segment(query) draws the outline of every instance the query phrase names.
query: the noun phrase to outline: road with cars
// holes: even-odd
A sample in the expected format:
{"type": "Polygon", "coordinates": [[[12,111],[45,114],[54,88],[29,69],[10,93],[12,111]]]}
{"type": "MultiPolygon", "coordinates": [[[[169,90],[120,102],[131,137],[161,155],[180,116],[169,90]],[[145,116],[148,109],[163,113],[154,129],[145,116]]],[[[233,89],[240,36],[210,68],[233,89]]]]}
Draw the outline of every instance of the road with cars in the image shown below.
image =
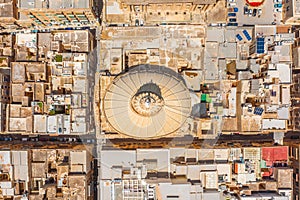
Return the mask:
{"type": "MultiPolygon", "coordinates": [[[[215,139],[203,139],[193,138],[192,136],[188,136],[177,138],[165,138],[149,140],[138,140],[126,138],[109,140],[103,147],[105,149],[111,149],[120,148],[125,149],[148,148],[165,148],[174,147],[197,148],[203,148],[226,147],[239,147],[254,146],[258,145],[261,146],[280,145],[274,142],[273,134],[259,134],[245,135],[234,133],[230,135],[221,135],[215,139]]],[[[291,144],[291,143],[300,142],[300,132],[296,132],[290,131],[285,134],[284,141],[284,145],[291,144]]]]}
{"type": "Polygon", "coordinates": [[[184,137],[174,138],[164,138],[149,140],[139,140],[127,138],[107,140],[106,144],[102,146],[105,149],[110,149],[119,148],[125,149],[148,148],[165,148],[174,147],[197,148],[212,148],[216,146],[236,146],[236,144],[243,146],[250,146],[255,143],[274,144],[273,134],[257,134],[249,135],[233,134],[231,135],[221,135],[215,139],[205,139],[193,138],[192,136],[188,135],[184,137]]]}
{"type": "MultiPolygon", "coordinates": [[[[82,143],[80,142],[92,143],[96,143],[96,138],[94,134],[78,135],[26,135],[17,133],[15,134],[4,134],[0,135],[0,142],[21,141],[25,142],[32,141],[41,141],[62,142],[75,142],[82,143]]],[[[237,133],[233,133],[231,134],[221,135],[217,137],[217,140],[222,141],[241,141],[245,140],[252,141],[260,141],[258,140],[264,141],[269,140],[267,141],[273,140],[273,134],[257,134],[245,135],[237,133]]],[[[129,138],[110,139],[109,141],[117,143],[123,143],[143,141],[151,142],[164,141],[182,142],[194,140],[195,141],[200,141],[204,139],[193,138],[191,135],[187,135],[183,137],[175,138],[164,138],[148,140],[141,140],[129,138]]],[[[284,140],[295,140],[300,139],[300,131],[288,131],[285,135],[284,140]]],[[[209,140],[208,138],[204,140],[209,140]]]]}
{"type": "Polygon", "coordinates": [[[96,144],[96,138],[94,134],[89,134],[80,136],[76,135],[66,135],[68,136],[62,135],[32,135],[12,134],[4,134],[0,135],[0,146],[2,143],[11,144],[20,144],[18,143],[27,144],[38,144],[36,145],[47,144],[96,144]]]}
{"type": "MultiPolygon", "coordinates": [[[[173,138],[164,138],[148,140],[143,140],[127,138],[123,138],[106,140],[106,143],[101,145],[104,148],[112,148],[116,147],[121,148],[157,148],[169,146],[170,147],[190,146],[192,145],[200,147],[205,144],[211,144],[215,146],[222,144],[228,144],[235,143],[239,143],[243,145],[247,145],[251,143],[274,143],[273,134],[261,134],[245,135],[234,133],[230,135],[221,135],[215,139],[204,139],[194,138],[189,135],[183,137],[173,138]]],[[[74,135],[33,135],[11,134],[4,134],[0,136],[0,144],[20,144],[18,143],[27,144],[60,144],[72,144],[76,145],[81,144],[88,144],[95,145],[97,144],[97,140],[94,134],[80,135],[82,136],[74,135]]],[[[300,142],[300,132],[289,131],[285,135],[284,142],[300,142]]]]}

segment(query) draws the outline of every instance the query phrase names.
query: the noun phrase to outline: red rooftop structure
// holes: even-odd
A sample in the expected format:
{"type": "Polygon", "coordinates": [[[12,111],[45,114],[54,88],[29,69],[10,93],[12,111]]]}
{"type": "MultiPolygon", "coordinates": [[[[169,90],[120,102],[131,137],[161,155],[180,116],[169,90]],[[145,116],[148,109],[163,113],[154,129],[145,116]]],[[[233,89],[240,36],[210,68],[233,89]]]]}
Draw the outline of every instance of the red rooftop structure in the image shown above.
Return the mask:
{"type": "Polygon", "coordinates": [[[246,0],[247,4],[252,7],[257,7],[261,6],[264,2],[264,0],[246,0]]]}
{"type": "Polygon", "coordinates": [[[262,147],[262,161],[263,159],[266,163],[267,168],[268,166],[268,171],[270,172],[263,172],[263,176],[268,176],[272,175],[273,172],[272,167],[276,166],[277,163],[282,164],[287,163],[288,159],[288,146],[278,146],[276,147],[262,147]]]}

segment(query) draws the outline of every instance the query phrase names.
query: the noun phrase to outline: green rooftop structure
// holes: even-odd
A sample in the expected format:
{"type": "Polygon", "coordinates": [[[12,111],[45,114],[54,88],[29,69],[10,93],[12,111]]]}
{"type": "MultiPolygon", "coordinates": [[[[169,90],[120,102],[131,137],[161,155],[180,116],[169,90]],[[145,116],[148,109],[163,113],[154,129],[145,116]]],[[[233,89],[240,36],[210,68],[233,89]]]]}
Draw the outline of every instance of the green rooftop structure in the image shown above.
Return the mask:
{"type": "Polygon", "coordinates": [[[212,101],[212,100],[209,96],[209,94],[201,94],[201,102],[211,103],[212,101]]]}

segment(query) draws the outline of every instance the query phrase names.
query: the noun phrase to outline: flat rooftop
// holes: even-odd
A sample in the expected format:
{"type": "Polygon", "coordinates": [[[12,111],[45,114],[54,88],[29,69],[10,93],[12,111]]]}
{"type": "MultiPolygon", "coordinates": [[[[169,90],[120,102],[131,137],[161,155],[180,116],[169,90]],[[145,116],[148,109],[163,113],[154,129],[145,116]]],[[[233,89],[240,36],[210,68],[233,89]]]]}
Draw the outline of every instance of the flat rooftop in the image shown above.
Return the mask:
{"type": "Polygon", "coordinates": [[[0,18],[13,17],[14,17],[13,6],[13,0],[0,0],[1,7],[0,8],[0,18]]]}
{"type": "Polygon", "coordinates": [[[90,8],[90,1],[88,0],[20,0],[19,3],[19,8],[24,9],[38,9],[42,8],[55,9],[59,9],[78,8],[90,8]]]}

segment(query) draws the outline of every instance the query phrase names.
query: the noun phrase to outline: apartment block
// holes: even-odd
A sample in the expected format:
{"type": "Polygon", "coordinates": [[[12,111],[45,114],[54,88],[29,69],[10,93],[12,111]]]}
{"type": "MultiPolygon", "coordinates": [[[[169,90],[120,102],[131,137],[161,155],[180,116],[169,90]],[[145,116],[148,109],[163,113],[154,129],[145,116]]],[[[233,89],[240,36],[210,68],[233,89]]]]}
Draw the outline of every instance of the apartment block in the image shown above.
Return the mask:
{"type": "Polygon", "coordinates": [[[0,199],[20,199],[24,200],[33,199],[75,199],[92,199],[91,184],[93,172],[91,168],[92,157],[87,150],[54,149],[33,149],[29,150],[4,150],[0,151],[1,161],[0,159],[1,173],[0,178],[1,190],[0,199]]]}
{"type": "Polygon", "coordinates": [[[30,25],[32,24],[37,27],[43,27],[66,26],[75,26],[79,27],[81,26],[96,25],[98,22],[98,11],[94,0],[79,0],[73,1],[45,0],[47,1],[39,0],[29,0],[31,1],[24,0],[20,0],[18,6],[18,10],[20,17],[18,23],[21,25],[30,25]]]}
{"type": "Polygon", "coordinates": [[[1,0],[0,3],[1,3],[0,12],[0,25],[1,29],[14,29],[19,27],[14,23],[17,21],[18,17],[17,0],[1,0]]]}
{"type": "Polygon", "coordinates": [[[76,30],[72,31],[56,31],[49,33],[40,33],[16,34],[15,57],[16,62],[11,62],[10,80],[11,94],[13,98],[9,99],[9,104],[6,113],[8,117],[6,130],[10,132],[46,134],[85,134],[89,131],[87,120],[86,122],[89,103],[89,94],[87,77],[88,75],[88,53],[93,47],[93,38],[90,32],[86,30],[76,30]]]}
{"type": "Polygon", "coordinates": [[[300,199],[299,194],[300,189],[299,184],[299,169],[300,165],[299,158],[299,144],[295,144],[291,146],[290,151],[291,160],[293,169],[293,192],[294,198],[295,200],[299,200],[300,199]]]}
{"type": "Polygon", "coordinates": [[[92,175],[93,173],[91,167],[92,158],[89,152],[85,150],[77,150],[59,149],[55,150],[49,149],[33,149],[29,151],[30,153],[30,166],[29,173],[31,174],[30,185],[29,199],[41,199],[45,198],[50,199],[67,199],[65,198],[74,199],[92,199],[91,192],[90,194],[92,175]]]}
{"type": "Polygon", "coordinates": [[[195,199],[208,200],[212,199],[216,200],[225,198],[248,199],[272,199],[293,200],[292,190],[294,185],[293,180],[293,169],[288,166],[289,161],[288,150],[288,146],[279,146],[277,147],[257,147],[202,149],[190,149],[180,148],[158,149],[116,150],[105,150],[101,152],[101,159],[102,167],[100,170],[100,190],[101,198],[108,198],[108,200],[125,199],[133,198],[136,199],[161,199],[165,200],[172,199],[195,199]],[[118,160],[121,156],[123,160],[118,160]]]}
{"type": "Polygon", "coordinates": [[[8,199],[13,197],[17,198],[21,198],[24,193],[29,190],[29,173],[28,171],[29,167],[28,156],[28,152],[24,150],[18,151],[19,150],[7,151],[2,151],[4,150],[0,151],[1,157],[2,158],[0,163],[2,170],[1,177],[0,175],[1,183],[1,193],[0,197],[3,199],[8,199]]]}
{"type": "Polygon", "coordinates": [[[200,0],[190,0],[186,1],[180,0],[176,1],[150,0],[141,1],[131,0],[123,0],[118,2],[110,0],[106,0],[105,3],[104,15],[103,16],[106,23],[111,25],[128,26],[141,26],[153,24],[165,24],[170,23],[174,24],[185,23],[196,23],[201,21],[201,11],[209,10],[216,4],[217,0],[210,0],[206,1],[200,0]]]}
{"type": "Polygon", "coordinates": [[[299,23],[300,9],[299,11],[300,6],[299,1],[295,0],[291,0],[289,1],[285,1],[283,5],[283,18],[285,22],[286,23],[291,24],[295,24],[299,23]]]}

